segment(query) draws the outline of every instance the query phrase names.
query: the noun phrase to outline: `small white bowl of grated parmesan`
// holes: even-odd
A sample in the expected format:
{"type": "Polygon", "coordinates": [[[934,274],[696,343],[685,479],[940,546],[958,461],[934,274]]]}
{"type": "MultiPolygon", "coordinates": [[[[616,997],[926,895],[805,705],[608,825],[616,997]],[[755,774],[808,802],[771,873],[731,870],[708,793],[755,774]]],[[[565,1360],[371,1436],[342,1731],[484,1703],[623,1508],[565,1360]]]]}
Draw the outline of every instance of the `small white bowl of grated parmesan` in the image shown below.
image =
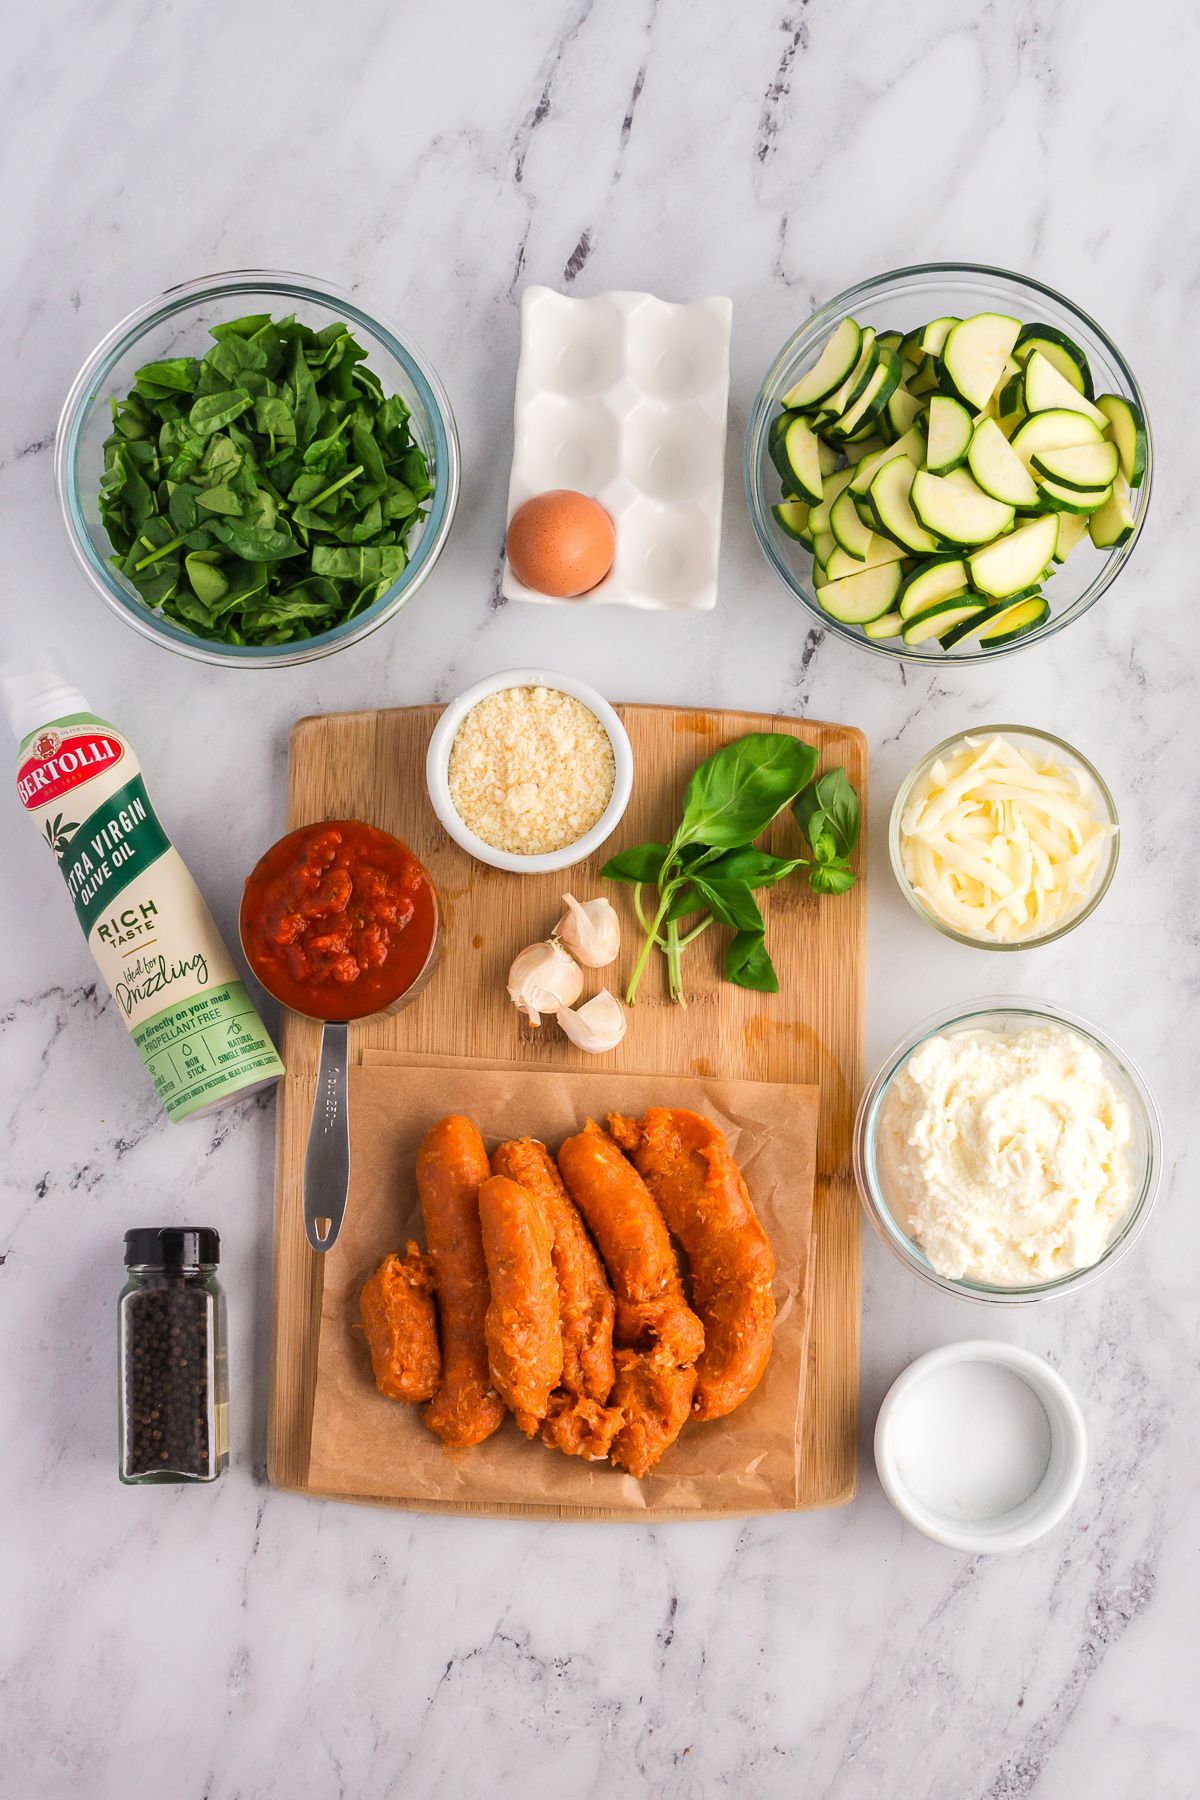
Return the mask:
{"type": "Polygon", "coordinates": [[[432,735],[425,764],[429,797],[439,821],[454,840],[475,859],[508,872],[529,873],[566,869],[586,859],[606,841],[622,819],[632,792],[633,758],[628,736],[614,708],[588,685],[572,677],[536,668],[504,671],[472,686],[447,706],[432,735]]]}

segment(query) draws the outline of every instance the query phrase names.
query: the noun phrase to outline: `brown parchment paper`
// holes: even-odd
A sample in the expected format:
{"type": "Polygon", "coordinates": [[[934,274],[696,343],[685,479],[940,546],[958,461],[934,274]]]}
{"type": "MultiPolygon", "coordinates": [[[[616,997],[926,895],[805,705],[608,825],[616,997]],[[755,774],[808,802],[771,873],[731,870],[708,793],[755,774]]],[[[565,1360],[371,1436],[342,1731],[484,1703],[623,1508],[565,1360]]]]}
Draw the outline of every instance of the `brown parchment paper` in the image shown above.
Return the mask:
{"type": "Polygon", "coordinates": [[[326,1255],[309,1470],[309,1486],[328,1495],[444,1510],[576,1518],[695,1516],[791,1509],[798,1504],[797,1465],[810,1310],[817,1089],[787,1084],[459,1065],[452,1072],[437,1059],[421,1063],[372,1054],[350,1072],[351,1182],[346,1218],[337,1243],[326,1255]],[[705,1113],[725,1131],[775,1252],[777,1315],[773,1354],[763,1380],[741,1408],[724,1420],[688,1426],[655,1471],[640,1481],[606,1464],[590,1464],[525,1440],[510,1418],[484,1445],[452,1451],[425,1429],[416,1408],[386,1399],[375,1388],[357,1318],[360,1286],[389,1250],[402,1249],[409,1235],[424,1243],[414,1179],[415,1154],[426,1129],[451,1110],[473,1117],[490,1152],[503,1136],[540,1136],[554,1151],[563,1138],[611,1110],[640,1114],[648,1105],[679,1105],[705,1113]]]}

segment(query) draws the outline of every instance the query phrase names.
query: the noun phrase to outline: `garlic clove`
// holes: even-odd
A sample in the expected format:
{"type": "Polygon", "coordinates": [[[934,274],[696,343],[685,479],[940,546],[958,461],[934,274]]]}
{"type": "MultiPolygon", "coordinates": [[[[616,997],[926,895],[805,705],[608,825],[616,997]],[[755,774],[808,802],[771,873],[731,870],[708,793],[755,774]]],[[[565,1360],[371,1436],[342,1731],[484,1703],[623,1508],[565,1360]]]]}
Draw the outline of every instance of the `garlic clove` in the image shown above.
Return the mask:
{"type": "Polygon", "coordinates": [[[567,910],[554,929],[553,938],[564,946],[579,963],[586,967],[598,968],[609,965],[619,954],[621,936],[619,919],[614,906],[604,897],[582,904],[570,893],[563,896],[567,910]]]}
{"type": "Polygon", "coordinates": [[[594,1054],[609,1051],[617,1047],[625,1035],[628,1017],[619,1001],[606,989],[602,989],[575,1012],[563,1006],[557,1013],[558,1022],[571,1043],[583,1051],[594,1054]]]}
{"type": "Polygon", "coordinates": [[[577,964],[558,943],[548,941],[529,946],[514,959],[508,974],[508,992],[514,1004],[525,1012],[531,1026],[539,1027],[542,1013],[554,1014],[574,1003],[582,992],[583,976],[577,964]]]}

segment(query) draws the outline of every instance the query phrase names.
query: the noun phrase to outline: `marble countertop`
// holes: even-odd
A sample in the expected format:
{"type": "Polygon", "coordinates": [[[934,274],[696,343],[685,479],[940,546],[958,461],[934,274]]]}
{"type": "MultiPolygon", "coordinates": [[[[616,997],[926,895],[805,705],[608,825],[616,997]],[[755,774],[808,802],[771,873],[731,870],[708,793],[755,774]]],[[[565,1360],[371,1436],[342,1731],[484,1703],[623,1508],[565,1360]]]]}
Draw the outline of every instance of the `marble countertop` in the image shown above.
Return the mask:
{"type": "Polygon", "coordinates": [[[92,700],[139,744],[155,799],[227,930],[241,871],[281,824],[287,728],[302,713],[439,699],[497,668],[536,660],[578,672],[615,698],[811,713],[864,727],[872,753],[869,1061],[935,1007],[995,990],[1032,992],[1092,1015],[1144,1063],[1165,1115],[1169,1169],[1155,1224],[1125,1265],[1069,1303],[999,1314],[931,1294],[865,1241],[861,1492],[837,1513],[650,1528],[467,1522],[320,1504],[270,1490],[264,1477],[273,1107],[251,1101],[189,1128],[165,1125],[37,842],[8,803],[0,1014],[6,1147],[0,1177],[1,1678],[5,1724],[0,1793],[25,1800],[349,1796],[816,1796],[959,1800],[1194,1794],[1200,1446],[1196,1421],[1198,1215],[1190,1193],[1200,958],[1194,903],[1199,628],[1186,504],[1199,478],[1184,345],[1195,324],[1196,14],[1177,0],[1133,15],[1107,0],[999,7],[792,4],[731,10],[714,0],[462,0],[458,6],[93,7],[62,0],[15,14],[6,27],[1,94],[8,143],[0,481],[5,558],[2,651],[56,641],[92,700]],[[1133,361],[1148,397],[1159,456],[1152,516],[1128,572],[1088,618],[1045,646],[979,669],[893,667],[813,630],[758,555],[736,481],[739,441],[761,368],[813,305],[869,273],[925,258],[972,258],[1034,273],[1096,314],[1133,361]],[[451,390],[466,472],[459,519],[436,575],[393,625],[336,658],[257,679],[171,658],[113,620],[72,565],[52,488],[51,441],[61,397],[87,351],[124,312],[177,279],[245,264],[323,272],[410,327],[451,390]],[[525,283],[733,296],[733,368],[726,514],[718,610],[685,618],[496,603],[520,291],[525,283]],[[991,960],[921,928],[890,884],[883,828],[897,783],[922,750],[955,727],[1000,718],[1051,725],[1096,759],[1115,790],[1125,829],[1115,886],[1088,927],[1051,949],[991,960]],[[1015,1558],[970,1560],[904,1528],[875,1481],[869,1435],[882,1392],[916,1353],[973,1334],[1026,1344],[1061,1369],[1082,1399],[1093,1461],[1078,1506],[1053,1536],[1015,1558]],[[221,1227],[232,1316],[233,1468],[214,1490],[119,1488],[113,1410],[114,1306],[125,1226],[185,1212],[221,1227]]]}

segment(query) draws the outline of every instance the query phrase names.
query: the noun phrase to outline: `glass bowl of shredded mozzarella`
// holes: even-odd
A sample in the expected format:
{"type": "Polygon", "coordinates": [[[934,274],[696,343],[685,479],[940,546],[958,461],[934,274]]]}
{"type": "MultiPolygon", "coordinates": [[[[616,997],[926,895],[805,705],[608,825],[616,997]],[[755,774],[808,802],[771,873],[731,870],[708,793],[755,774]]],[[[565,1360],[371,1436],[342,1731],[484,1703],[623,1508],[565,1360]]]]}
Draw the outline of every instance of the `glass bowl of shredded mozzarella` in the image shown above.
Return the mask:
{"type": "Polygon", "coordinates": [[[888,830],[892,868],[903,893],[920,917],[961,944],[995,950],[1021,950],[1053,942],[1082,923],[1102,900],[1116,870],[1120,825],[1112,794],[1095,767],[1066,741],[1032,727],[987,724],[938,743],[914,768],[897,794],[888,830]]]}
{"type": "Polygon", "coordinates": [[[863,1096],[856,1123],[853,1164],[865,1213],[878,1235],[911,1272],[947,1293],[989,1303],[1027,1303],[1079,1291],[1129,1251],[1149,1218],[1162,1178],[1163,1146],[1158,1110],[1138,1066],[1104,1031],[1077,1015],[1040,1000],[992,996],[949,1009],[918,1025],[886,1058],[863,1096]]]}

